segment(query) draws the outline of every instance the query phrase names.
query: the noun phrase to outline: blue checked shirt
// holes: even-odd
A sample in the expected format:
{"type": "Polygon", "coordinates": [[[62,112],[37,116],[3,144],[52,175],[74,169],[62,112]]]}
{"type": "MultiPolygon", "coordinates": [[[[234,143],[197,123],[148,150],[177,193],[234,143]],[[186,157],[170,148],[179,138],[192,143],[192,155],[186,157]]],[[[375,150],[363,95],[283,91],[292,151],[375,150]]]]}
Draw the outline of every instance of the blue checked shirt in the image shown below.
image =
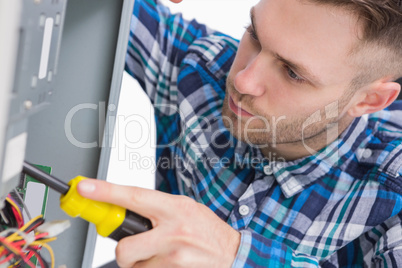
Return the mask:
{"type": "Polygon", "coordinates": [[[157,131],[157,188],[170,193],[186,195],[207,206],[226,222],[241,233],[241,243],[232,267],[372,267],[402,267],[402,181],[401,177],[402,171],[402,103],[396,102],[386,110],[356,119],[341,135],[338,139],[316,154],[295,161],[283,162],[272,156],[265,156],[256,148],[235,139],[223,124],[221,110],[225,92],[225,80],[235,56],[238,41],[209,29],[195,21],[184,21],[180,15],[171,15],[168,9],[152,0],[137,0],[135,5],[132,18],[129,45],[126,61],[126,70],[137,79],[150,98],[154,106],[157,131]]]}

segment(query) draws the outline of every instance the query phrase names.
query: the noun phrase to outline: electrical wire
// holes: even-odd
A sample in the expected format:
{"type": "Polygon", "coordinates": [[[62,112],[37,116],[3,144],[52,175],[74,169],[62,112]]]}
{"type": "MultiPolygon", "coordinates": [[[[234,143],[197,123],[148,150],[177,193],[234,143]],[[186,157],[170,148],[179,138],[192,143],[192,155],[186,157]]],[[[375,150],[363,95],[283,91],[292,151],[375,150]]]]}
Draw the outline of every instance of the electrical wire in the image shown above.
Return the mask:
{"type": "MultiPolygon", "coordinates": [[[[51,268],[54,268],[55,259],[54,257],[54,253],[51,247],[47,244],[42,244],[41,246],[47,249],[50,255],[51,259],[51,268]]],[[[41,243],[35,242],[33,242],[32,245],[36,245],[41,243]]]]}
{"type": "MultiPolygon", "coordinates": [[[[30,220],[30,221],[22,226],[19,230],[24,232],[28,233],[40,225],[44,222],[43,216],[41,215],[39,215],[30,220]]],[[[8,236],[10,240],[14,240],[15,238],[18,234],[18,232],[14,232],[9,236],[8,236]]]]}
{"type": "Polygon", "coordinates": [[[43,231],[41,232],[35,230],[44,223],[43,215],[38,216],[33,218],[21,227],[19,228],[9,228],[1,232],[0,233],[0,266],[4,264],[8,264],[8,267],[20,267],[23,263],[27,267],[36,268],[35,264],[30,260],[34,255],[41,268],[48,268],[49,266],[45,260],[42,257],[38,251],[45,247],[49,252],[51,260],[51,267],[54,268],[54,254],[52,248],[47,243],[55,240],[57,237],[48,237],[49,233],[43,231]]]}
{"type": "Polygon", "coordinates": [[[6,198],[6,202],[8,202],[11,206],[11,208],[14,214],[14,216],[17,222],[17,226],[20,227],[24,226],[23,225],[23,216],[19,207],[15,201],[14,201],[10,195],[9,194],[6,198]]]}
{"type": "Polygon", "coordinates": [[[19,260],[14,263],[16,264],[21,262],[19,261],[22,261],[30,267],[35,268],[35,266],[27,257],[25,253],[25,252],[22,251],[21,248],[14,246],[11,241],[9,241],[5,238],[0,237],[0,241],[1,245],[0,249],[9,251],[11,253],[6,255],[7,257],[3,260],[0,261],[1,265],[2,263],[6,263],[5,260],[9,261],[10,259],[16,258],[19,260]],[[14,256],[11,258],[9,256],[9,255],[14,256]]]}
{"type": "Polygon", "coordinates": [[[10,194],[5,198],[3,207],[0,211],[1,211],[0,215],[1,215],[0,223],[1,221],[2,230],[6,229],[9,227],[15,227],[19,228],[22,227],[24,222],[23,219],[22,213],[20,207],[16,201],[12,198],[10,194]]]}
{"type": "Polygon", "coordinates": [[[36,257],[39,263],[42,268],[46,268],[50,267],[48,265],[43,259],[40,253],[34,248],[30,246],[29,248],[28,246],[28,248],[33,255],[34,256],[36,257]]]}
{"type": "Polygon", "coordinates": [[[52,222],[42,225],[45,221],[42,215],[32,218],[18,190],[14,189],[13,198],[10,194],[4,199],[5,205],[0,211],[0,267],[19,267],[27,267],[34,268],[38,267],[45,268],[54,268],[55,262],[54,252],[48,243],[57,239],[57,235],[66,229],[66,224],[59,221],[52,222]],[[50,257],[50,262],[45,261],[40,252],[43,248],[48,250],[50,257]],[[24,218],[22,212],[23,207],[30,220],[24,224],[24,218]]]}
{"type": "Polygon", "coordinates": [[[21,203],[26,213],[26,216],[27,214],[29,220],[33,219],[32,218],[32,217],[24,201],[19,192],[15,189],[13,189],[14,194],[15,194],[21,203]]]}

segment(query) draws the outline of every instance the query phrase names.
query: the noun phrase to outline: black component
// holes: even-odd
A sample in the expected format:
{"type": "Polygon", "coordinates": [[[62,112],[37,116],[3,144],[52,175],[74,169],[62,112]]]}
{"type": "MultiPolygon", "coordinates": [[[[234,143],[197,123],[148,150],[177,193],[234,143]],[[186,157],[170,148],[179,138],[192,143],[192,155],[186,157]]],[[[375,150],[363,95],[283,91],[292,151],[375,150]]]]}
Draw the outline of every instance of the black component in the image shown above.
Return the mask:
{"type": "MultiPolygon", "coordinates": [[[[15,188],[20,189],[24,189],[25,181],[26,177],[24,173],[21,173],[20,176],[20,180],[18,186],[15,188]]],[[[21,197],[24,198],[23,194],[22,192],[24,191],[18,191],[21,197]]]]}
{"type": "Polygon", "coordinates": [[[149,219],[143,217],[131,211],[127,210],[126,209],[126,214],[125,218],[123,222],[116,230],[111,233],[108,237],[113,239],[116,241],[118,241],[123,238],[127,236],[130,236],[135,234],[144,232],[149,230],[153,227],[149,219]]]}
{"type": "Polygon", "coordinates": [[[40,182],[44,183],[45,184],[58,192],[62,194],[66,194],[69,191],[70,187],[69,185],[51,175],[43,171],[31,164],[25,161],[24,160],[23,167],[23,172],[28,175],[40,182]]]}
{"type": "Polygon", "coordinates": [[[0,226],[1,224],[0,230],[2,231],[9,228],[18,228],[18,223],[15,217],[12,209],[12,205],[6,200],[4,206],[2,210],[2,216],[0,216],[0,226]],[[5,217],[6,219],[2,218],[5,217]]]}

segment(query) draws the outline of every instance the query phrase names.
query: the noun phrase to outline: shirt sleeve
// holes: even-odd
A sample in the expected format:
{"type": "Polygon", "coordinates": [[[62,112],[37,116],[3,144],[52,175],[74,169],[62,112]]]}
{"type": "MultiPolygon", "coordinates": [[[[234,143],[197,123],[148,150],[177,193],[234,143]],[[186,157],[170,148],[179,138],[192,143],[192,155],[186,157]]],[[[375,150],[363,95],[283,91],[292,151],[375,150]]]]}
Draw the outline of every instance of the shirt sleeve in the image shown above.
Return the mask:
{"type": "Polygon", "coordinates": [[[241,242],[234,262],[231,268],[250,267],[319,267],[319,261],[313,257],[305,254],[297,253],[292,249],[284,244],[277,241],[266,238],[264,236],[248,230],[241,230],[241,242]]]}
{"type": "Polygon", "coordinates": [[[204,25],[197,23],[195,20],[189,21],[184,20],[181,14],[171,14],[169,9],[161,4],[156,0],[136,0],[134,5],[133,14],[131,20],[129,41],[126,61],[125,70],[136,79],[149,97],[154,106],[164,114],[172,115],[176,111],[174,109],[177,105],[177,78],[181,62],[189,46],[198,38],[213,32],[204,25]],[[173,104],[173,110],[171,108],[173,104]]]}

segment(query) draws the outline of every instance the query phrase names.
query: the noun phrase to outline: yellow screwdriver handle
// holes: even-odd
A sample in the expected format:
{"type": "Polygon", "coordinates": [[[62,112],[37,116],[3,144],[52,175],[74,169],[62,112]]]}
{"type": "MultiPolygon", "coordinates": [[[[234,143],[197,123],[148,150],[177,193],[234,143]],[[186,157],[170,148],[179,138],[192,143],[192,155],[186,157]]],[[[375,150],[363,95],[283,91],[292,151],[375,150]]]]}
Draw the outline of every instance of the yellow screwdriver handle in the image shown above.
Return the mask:
{"type": "Polygon", "coordinates": [[[81,176],[77,176],[68,183],[70,187],[69,191],[64,195],[61,196],[60,203],[61,208],[71,217],[80,217],[94,224],[95,224],[98,233],[102,236],[107,237],[122,224],[125,218],[126,212],[125,208],[103,202],[96,201],[85,198],[80,195],[77,190],[77,186],[79,182],[88,178],[81,176]]]}
{"type": "Polygon", "coordinates": [[[152,226],[151,222],[147,219],[133,212],[118,206],[103,202],[96,201],[82,197],[77,190],[77,186],[80,181],[88,178],[82,176],[78,176],[69,182],[70,188],[66,194],[61,196],[60,201],[61,208],[71,217],[80,217],[94,224],[95,224],[98,234],[104,237],[109,237],[117,241],[125,237],[150,230],[152,226]]]}

